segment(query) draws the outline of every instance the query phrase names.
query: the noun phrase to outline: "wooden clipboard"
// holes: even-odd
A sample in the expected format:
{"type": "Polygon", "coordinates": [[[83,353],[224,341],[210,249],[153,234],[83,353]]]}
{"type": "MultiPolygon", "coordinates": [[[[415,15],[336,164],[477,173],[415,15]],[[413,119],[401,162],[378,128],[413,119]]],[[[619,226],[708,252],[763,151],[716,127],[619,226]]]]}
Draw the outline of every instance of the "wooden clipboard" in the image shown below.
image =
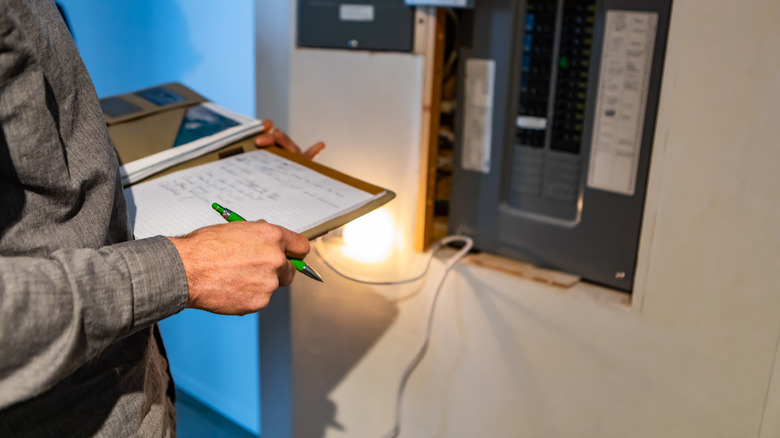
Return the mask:
{"type": "MultiPolygon", "coordinates": [[[[141,115],[126,114],[119,117],[110,117],[106,115],[107,124],[119,156],[131,157],[154,153],[165,147],[171,147],[175,134],[184,112],[188,105],[194,105],[207,101],[196,93],[180,84],[165,84],[164,88],[173,86],[177,93],[187,94],[189,100],[185,103],[179,102],[156,108],[146,107],[141,109],[141,115]],[[145,143],[155,138],[153,147],[145,143]],[[114,138],[117,133],[122,134],[114,138]]],[[[394,198],[396,194],[391,191],[356,178],[277,147],[270,147],[266,150],[286,159],[292,161],[340,182],[373,195],[382,195],[359,207],[319,225],[301,232],[306,238],[313,239],[341,226],[385,204],[394,198]]],[[[157,178],[187,169],[246,152],[258,150],[253,136],[231,144],[220,149],[170,167],[132,185],[157,178]]],[[[136,92],[118,96],[136,102],[136,92]]]]}
{"type": "MultiPolygon", "coordinates": [[[[384,192],[382,196],[358,208],[310,229],[300,232],[311,240],[339,227],[380,207],[390,201],[396,196],[394,192],[353,177],[331,168],[315,162],[277,147],[269,147],[264,149],[266,150],[294,162],[348,185],[364,191],[372,195],[377,195],[384,192]]],[[[253,138],[249,138],[226,147],[220,150],[172,167],[145,180],[146,181],[183,170],[246,152],[258,150],[253,138]]]]}

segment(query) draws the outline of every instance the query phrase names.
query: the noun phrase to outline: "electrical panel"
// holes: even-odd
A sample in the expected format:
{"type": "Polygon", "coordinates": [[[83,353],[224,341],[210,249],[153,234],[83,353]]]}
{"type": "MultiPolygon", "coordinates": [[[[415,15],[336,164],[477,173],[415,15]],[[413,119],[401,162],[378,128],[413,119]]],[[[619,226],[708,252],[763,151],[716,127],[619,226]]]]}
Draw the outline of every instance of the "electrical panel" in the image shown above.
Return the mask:
{"type": "Polygon", "coordinates": [[[360,50],[409,52],[413,49],[414,7],[406,5],[403,0],[347,0],[341,1],[319,0],[299,0],[298,7],[297,43],[299,47],[326,48],[360,50]]]}
{"type": "Polygon", "coordinates": [[[454,160],[449,232],[473,235],[478,249],[582,276],[588,280],[625,291],[632,290],[669,19],[672,0],[480,0],[473,11],[462,11],[460,54],[462,61],[458,118],[458,143],[454,160]]]}

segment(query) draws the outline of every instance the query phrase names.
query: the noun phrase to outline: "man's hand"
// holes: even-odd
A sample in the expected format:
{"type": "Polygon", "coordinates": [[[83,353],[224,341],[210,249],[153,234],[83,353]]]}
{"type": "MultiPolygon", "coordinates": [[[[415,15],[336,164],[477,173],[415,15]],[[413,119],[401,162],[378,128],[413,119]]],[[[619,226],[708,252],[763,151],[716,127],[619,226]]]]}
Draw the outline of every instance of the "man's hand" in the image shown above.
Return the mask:
{"type": "Polygon", "coordinates": [[[204,227],[182,237],[169,237],[178,251],[183,262],[189,288],[189,297],[187,307],[200,309],[219,314],[242,315],[258,311],[267,305],[273,292],[279,287],[290,284],[296,271],[286,257],[303,258],[309,251],[309,242],[306,237],[283,228],[260,221],[251,222],[234,222],[204,227]]]}
{"type": "Polygon", "coordinates": [[[276,145],[290,152],[301,155],[311,160],[315,158],[325,147],[324,142],[319,142],[309,147],[306,151],[302,151],[284,132],[278,129],[274,128],[272,120],[263,120],[264,130],[262,134],[258,135],[255,139],[255,144],[262,148],[276,145]]]}

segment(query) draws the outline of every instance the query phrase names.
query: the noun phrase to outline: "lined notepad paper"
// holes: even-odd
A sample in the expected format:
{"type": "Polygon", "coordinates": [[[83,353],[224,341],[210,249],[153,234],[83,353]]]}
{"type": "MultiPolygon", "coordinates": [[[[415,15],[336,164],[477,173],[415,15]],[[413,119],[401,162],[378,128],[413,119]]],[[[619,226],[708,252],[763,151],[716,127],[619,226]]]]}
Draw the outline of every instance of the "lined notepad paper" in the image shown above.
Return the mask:
{"type": "Polygon", "coordinates": [[[384,193],[373,195],[324,175],[297,163],[263,150],[259,150],[238,155],[174,173],[124,189],[134,236],[138,239],[159,235],[178,236],[208,225],[224,223],[224,219],[210,207],[215,202],[236,212],[247,220],[262,219],[297,232],[303,232],[356,209],[384,195],[384,193]]]}

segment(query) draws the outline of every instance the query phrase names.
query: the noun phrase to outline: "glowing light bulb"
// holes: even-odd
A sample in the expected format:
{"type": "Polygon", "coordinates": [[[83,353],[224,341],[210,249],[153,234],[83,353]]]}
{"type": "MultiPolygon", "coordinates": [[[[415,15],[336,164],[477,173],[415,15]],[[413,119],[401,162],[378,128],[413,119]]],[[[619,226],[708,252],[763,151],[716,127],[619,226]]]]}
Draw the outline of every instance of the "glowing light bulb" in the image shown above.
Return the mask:
{"type": "Polygon", "coordinates": [[[343,250],[344,254],[356,260],[373,263],[387,259],[392,251],[395,239],[395,225],[392,216],[387,209],[378,209],[349,223],[344,227],[342,236],[345,246],[343,250]]]}

